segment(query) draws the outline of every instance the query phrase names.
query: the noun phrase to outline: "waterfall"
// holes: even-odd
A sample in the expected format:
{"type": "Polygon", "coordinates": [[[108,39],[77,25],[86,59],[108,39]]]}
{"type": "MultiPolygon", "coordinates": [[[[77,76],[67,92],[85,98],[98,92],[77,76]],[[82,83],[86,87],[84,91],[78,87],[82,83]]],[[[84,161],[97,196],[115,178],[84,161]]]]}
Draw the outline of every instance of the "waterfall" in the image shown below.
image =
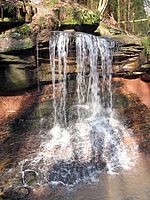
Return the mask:
{"type": "Polygon", "coordinates": [[[58,116],[62,119],[63,117],[63,124],[66,125],[66,84],[67,72],[66,74],[67,66],[67,60],[68,50],[69,36],[68,34],[64,32],[63,34],[60,32],[53,32],[53,34],[49,42],[49,50],[50,66],[52,73],[53,94],[53,98],[54,116],[54,123],[55,125],[58,121],[58,116]],[[59,106],[56,98],[56,85],[55,87],[56,81],[56,70],[58,71],[58,81],[62,83],[61,88],[62,94],[63,94],[59,101],[59,106]],[[56,55],[58,59],[57,61],[58,63],[56,68],[56,55]],[[63,78],[62,76],[63,74],[63,78]]]}
{"type": "Polygon", "coordinates": [[[73,185],[82,180],[88,180],[92,178],[103,169],[106,169],[109,173],[116,172],[120,169],[127,169],[129,168],[136,151],[137,146],[133,140],[131,144],[125,144],[124,139],[130,137],[129,133],[121,123],[115,117],[115,113],[113,110],[111,82],[112,64],[112,59],[115,42],[108,39],[82,33],[52,32],[49,43],[49,48],[50,68],[52,73],[54,121],[53,128],[45,133],[45,134],[38,152],[32,159],[28,159],[23,162],[23,166],[27,162],[29,167],[38,173],[41,181],[47,181],[52,183],[57,182],[61,182],[67,185],[73,185]],[[74,42],[76,49],[76,90],[73,91],[77,100],[75,102],[72,106],[68,105],[67,70],[68,65],[67,60],[70,52],[69,47],[72,40],[74,42]],[[57,96],[57,84],[59,84],[59,92],[61,92],[61,96],[57,96]]]}
{"type": "Polygon", "coordinates": [[[80,117],[80,106],[85,105],[89,107],[90,115],[95,115],[101,113],[103,108],[106,110],[112,110],[112,95],[111,86],[112,54],[111,50],[112,50],[115,44],[113,41],[109,41],[106,39],[94,36],[89,34],[77,33],[76,32],[74,36],[70,33],[64,32],[52,32],[52,34],[49,43],[49,48],[50,68],[52,73],[53,93],[54,120],[54,124],[60,123],[66,126],[66,100],[67,90],[66,86],[67,72],[67,61],[69,45],[69,41],[73,37],[75,41],[76,45],[76,53],[77,75],[77,88],[78,104],[80,105],[78,108],[78,120],[80,117]],[[61,83],[61,87],[62,97],[57,101],[56,94],[56,80],[61,83]],[[101,71],[102,77],[102,81],[100,81],[98,67],[101,71]],[[88,82],[87,81],[87,71],[89,67],[88,82]]]}
{"type": "Polygon", "coordinates": [[[103,109],[108,110],[110,110],[110,114],[111,113],[112,107],[112,101],[111,80],[112,58],[112,54],[111,50],[113,46],[114,48],[115,43],[112,41],[108,41],[105,39],[91,35],[79,33],[76,36],[76,55],[78,71],[77,79],[78,87],[77,89],[79,104],[85,104],[85,103],[89,105],[91,111],[91,115],[96,115],[103,111],[103,109]],[[83,88],[87,87],[86,86],[85,75],[85,71],[88,67],[88,65],[90,70],[88,83],[87,90],[86,92],[83,92],[83,88]],[[100,81],[98,67],[101,69],[102,77],[102,81],[100,81]],[[101,60],[101,63],[98,62],[101,60]]]}

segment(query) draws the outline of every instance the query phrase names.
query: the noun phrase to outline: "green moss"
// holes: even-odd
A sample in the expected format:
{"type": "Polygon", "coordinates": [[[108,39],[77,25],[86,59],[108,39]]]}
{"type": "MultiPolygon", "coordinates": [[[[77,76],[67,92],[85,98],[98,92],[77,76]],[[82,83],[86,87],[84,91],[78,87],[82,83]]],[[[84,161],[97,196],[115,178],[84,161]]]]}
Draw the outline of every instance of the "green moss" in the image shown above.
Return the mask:
{"type": "Polygon", "coordinates": [[[31,33],[31,29],[28,24],[24,24],[21,26],[17,27],[13,33],[11,34],[16,33],[19,35],[21,36],[19,37],[28,37],[31,33]]]}
{"type": "Polygon", "coordinates": [[[8,2],[5,2],[4,9],[4,11],[6,11],[11,14],[15,13],[14,12],[15,5],[14,7],[14,5],[9,3],[10,2],[6,3],[8,2]]]}
{"type": "Polygon", "coordinates": [[[0,19],[0,22],[12,22],[12,19],[10,18],[5,17],[4,19],[3,17],[3,21],[1,17],[0,19]]]}
{"type": "Polygon", "coordinates": [[[96,10],[96,12],[91,11],[91,10],[72,7],[71,6],[66,8],[64,7],[62,7],[59,11],[59,19],[62,25],[63,24],[96,24],[100,22],[99,14],[96,10]]]}
{"type": "Polygon", "coordinates": [[[25,38],[25,39],[18,41],[19,42],[15,44],[15,47],[14,45],[9,47],[7,50],[8,51],[20,50],[25,49],[32,48],[34,45],[31,39],[29,38],[25,38]]]}
{"type": "Polygon", "coordinates": [[[87,24],[96,24],[100,22],[100,17],[98,16],[100,16],[98,12],[94,12],[90,10],[80,10],[79,13],[79,19],[80,23],[87,24]]]}
{"type": "Polygon", "coordinates": [[[22,21],[23,19],[21,14],[20,13],[17,15],[18,21],[22,21]]]}

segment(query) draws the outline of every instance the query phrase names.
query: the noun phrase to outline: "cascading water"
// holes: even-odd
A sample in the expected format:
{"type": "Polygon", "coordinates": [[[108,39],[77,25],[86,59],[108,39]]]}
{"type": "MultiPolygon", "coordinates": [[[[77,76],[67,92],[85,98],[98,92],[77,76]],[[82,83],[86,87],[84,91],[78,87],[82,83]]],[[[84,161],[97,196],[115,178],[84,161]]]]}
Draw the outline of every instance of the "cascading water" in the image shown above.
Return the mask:
{"type": "Polygon", "coordinates": [[[130,136],[128,132],[114,116],[115,116],[112,106],[111,74],[112,66],[112,53],[115,43],[107,39],[87,34],[81,33],[53,32],[50,38],[49,47],[50,66],[52,74],[53,94],[54,120],[53,128],[45,133],[38,153],[31,160],[30,158],[22,162],[22,166],[23,174],[27,169],[35,170],[39,175],[41,182],[62,182],[67,185],[72,185],[81,180],[89,179],[104,168],[106,168],[108,172],[116,172],[119,168],[127,169],[130,165],[135,151],[136,153],[136,145],[133,140],[132,144],[126,144],[124,141],[125,138],[130,136]],[[67,59],[69,51],[69,45],[73,37],[76,47],[76,63],[77,67],[76,90],[76,101],[72,106],[68,106],[67,102],[67,59]],[[57,97],[57,82],[60,86],[59,89],[62,94],[61,97],[57,97]],[[75,116],[73,121],[71,115],[75,116]],[[101,73],[101,78],[98,77],[101,73]]]}
{"type": "Polygon", "coordinates": [[[63,124],[66,125],[66,84],[67,72],[66,74],[67,66],[67,60],[68,50],[69,36],[68,34],[64,32],[64,34],[54,34],[49,42],[49,49],[50,65],[52,73],[53,92],[53,98],[54,116],[54,124],[56,124],[59,116],[60,119],[64,118],[63,119],[63,124]],[[55,87],[56,79],[56,70],[58,71],[58,81],[62,83],[61,87],[62,93],[63,94],[58,103],[56,100],[56,85],[55,87]],[[57,69],[56,67],[56,56],[58,57],[58,61],[57,69]]]}

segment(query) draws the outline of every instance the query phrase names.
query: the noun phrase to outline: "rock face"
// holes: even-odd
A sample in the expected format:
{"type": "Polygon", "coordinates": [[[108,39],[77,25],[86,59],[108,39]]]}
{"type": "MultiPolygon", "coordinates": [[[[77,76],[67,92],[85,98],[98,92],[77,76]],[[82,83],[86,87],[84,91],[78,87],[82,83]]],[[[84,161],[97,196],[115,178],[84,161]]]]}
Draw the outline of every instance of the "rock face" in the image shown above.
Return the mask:
{"type": "Polygon", "coordinates": [[[123,45],[114,53],[113,60],[113,76],[116,77],[133,78],[138,78],[147,77],[147,73],[149,73],[149,68],[150,66],[148,62],[146,57],[144,48],[142,46],[138,45],[128,44],[130,45],[123,45]],[[141,67],[143,66],[147,66],[145,68],[141,67]],[[143,64],[146,63],[148,64],[143,64]]]}
{"type": "Polygon", "coordinates": [[[1,79],[0,87],[1,93],[3,92],[10,91],[14,91],[27,88],[32,86],[37,83],[36,66],[35,60],[32,48],[31,50],[28,50],[28,52],[24,51],[17,53],[19,52],[13,52],[15,53],[11,55],[7,54],[0,54],[0,60],[1,64],[0,71],[0,81],[1,79]]]}
{"type": "MultiPolygon", "coordinates": [[[[38,47],[39,45],[38,52],[39,55],[38,60],[38,76],[37,73],[37,53],[36,48],[30,48],[18,51],[14,49],[17,48],[13,44],[14,50],[9,53],[0,53],[1,68],[0,69],[1,73],[0,77],[1,79],[1,83],[0,85],[1,91],[13,91],[21,89],[25,89],[32,86],[37,85],[38,80],[42,82],[50,82],[52,79],[52,74],[49,62],[49,40],[51,33],[48,29],[44,29],[46,30],[42,30],[38,36],[38,47]]],[[[117,51],[114,52],[113,65],[113,77],[119,77],[134,78],[141,77],[142,80],[149,81],[149,75],[148,75],[150,68],[148,63],[144,65],[146,58],[144,48],[139,45],[132,45],[122,44],[117,51]]],[[[67,70],[68,75],[76,74],[77,69],[76,66],[76,54],[75,43],[71,43],[73,44],[69,47],[70,49],[67,64],[67,70]]]]}
{"type": "Polygon", "coordinates": [[[9,188],[5,190],[4,191],[2,197],[2,198],[6,199],[15,200],[25,200],[28,195],[30,191],[29,189],[25,187],[21,187],[16,189],[9,187],[11,188],[9,188]]]}

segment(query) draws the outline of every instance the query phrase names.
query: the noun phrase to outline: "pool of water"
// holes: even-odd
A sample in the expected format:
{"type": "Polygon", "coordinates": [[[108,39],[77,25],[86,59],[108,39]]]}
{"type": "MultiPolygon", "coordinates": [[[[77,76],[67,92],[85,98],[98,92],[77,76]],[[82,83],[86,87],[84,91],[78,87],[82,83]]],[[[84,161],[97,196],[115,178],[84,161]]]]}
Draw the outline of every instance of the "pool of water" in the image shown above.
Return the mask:
{"type": "Polygon", "coordinates": [[[82,183],[79,184],[75,187],[71,189],[68,189],[60,185],[55,187],[49,186],[40,187],[36,189],[28,196],[27,200],[48,200],[46,199],[53,200],[149,200],[150,198],[150,158],[142,155],[138,158],[135,166],[129,170],[125,171],[125,170],[121,171],[116,174],[110,175],[105,172],[101,173],[94,182],[82,183]]]}
{"type": "Polygon", "coordinates": [[[92,184],[86,185],[80,185],[80,187],[76,190],[72,191],[68,197],[66,198],[69,200],[149,200],[150,198],[150,158],[146,157],[138,159],[136,164],[131,170],[127,171],[122,171],[117,174],[111,175],[105,174],[101,174],[99,178],[98,182],[92,184]]]}
{"type": "Polygon", "coordinates": [[[121,171],[117,174],[115,175],[101,174],[97,183],[89,185],[84,185],[79,188],[78,191],[74,191],[68,199],[72,199],[73,200],[77,199],[84,200],[100,200],[98,199],[105,200],[149,200],[150,198],[150,158],[146,157],[138,159],[136,164],[131,170],[127,171],[121,171]]]}

